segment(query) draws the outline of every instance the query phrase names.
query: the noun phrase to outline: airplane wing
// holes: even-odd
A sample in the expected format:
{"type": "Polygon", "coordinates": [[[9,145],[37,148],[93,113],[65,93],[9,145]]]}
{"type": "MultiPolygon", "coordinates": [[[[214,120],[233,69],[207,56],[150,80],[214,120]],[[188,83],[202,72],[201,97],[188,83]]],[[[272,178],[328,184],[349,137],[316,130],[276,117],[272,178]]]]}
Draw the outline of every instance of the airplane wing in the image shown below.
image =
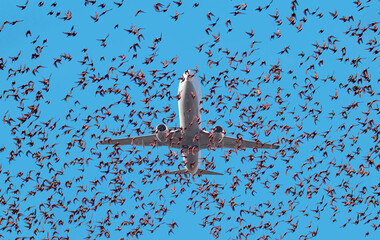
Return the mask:
{"type": "Polygon", "coordinates": [[[144,146],[142,147],[149,146],[167,146],[173,148],[181,148],[179,144],[180,141],[179,141],[182,135],[180,131],[179,130],[175,130],[170,132],[167,138],[168,139],[166,142],[162,142],[158,140],[155,134],[133,137],[117,139],[107,139],[105,140],[100,142],[100,144],[111,145],[119,144],[120,145],[131,145],[144,146]]]}
{"type": "Polygon", "coordinates": [[[200,143],[200,149],[204,149],[216,147],[219,148],[252,148],[273,149],[278,149],[279,145],[272,144],[262,143],[258,141],[252,141],[235,138],[226,136],[224,136],[221,142],[216,145],[212,143],[210,143],[209,134],[211,134],[205,131],[201,134],[199,141],[200,143]]]}
{"type": "MultiPolygon", "coordinates": [[[[198,169],[196,173],[193,175],[200,175],[198,176],[205,175],[224,175],[221,173],[215,172],[202,169],[198,169]]],[[[168,172],[164,172],[163,175],[167,175],[184,174],[190,174],[187,169],[180,169],[182,170],[177,170],[168,172]]]]}
{"type": "Polygon", "coordinates": [[[222,144],[224,148],[234,148],[239,146],[243,148],[253,148],[272,149],[278,149],[279,147],[278,145],[263,143],[259,142],[240,139],[240,140],[236,138],[228,137],[225,136],[223,139],[221,144],[222,144]]]}

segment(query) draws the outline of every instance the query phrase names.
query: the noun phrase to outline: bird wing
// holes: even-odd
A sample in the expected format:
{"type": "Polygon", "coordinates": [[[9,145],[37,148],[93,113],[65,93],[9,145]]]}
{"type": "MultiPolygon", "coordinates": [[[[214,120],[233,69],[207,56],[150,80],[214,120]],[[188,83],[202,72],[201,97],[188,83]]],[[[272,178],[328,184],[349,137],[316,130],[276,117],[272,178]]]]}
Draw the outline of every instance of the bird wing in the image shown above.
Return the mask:
{"type": "Polygon", "coordinates": [[[273,149],[278,149],[279,145],[272,144],[262,143],[258,141],[251,141],[225,136],[223,138],[219,143],[215,144],[211,142],[210,137],[210,133],[204,130],[200,136],[199,142],[200,144],[199,148],[202,149],[207,149],[215,147],[220,148],[252,148],[273,149]]]}
{"type": "Polygon", "coordinates": [[[157,139],[156,134],[142,136],[132,137],[117,139],[107,139],[100,142],[100,144],[111,145],[116,145],[114,144],[123,145],[129,145],[144,146],[142,147],[149,146],[167,146],[173,148],[181,148],[179,144],[180,142],[179,140],[182,135],[179,129],[177,130],[171,131],[168,136],[166,142],[162,142],[157,139]]]}

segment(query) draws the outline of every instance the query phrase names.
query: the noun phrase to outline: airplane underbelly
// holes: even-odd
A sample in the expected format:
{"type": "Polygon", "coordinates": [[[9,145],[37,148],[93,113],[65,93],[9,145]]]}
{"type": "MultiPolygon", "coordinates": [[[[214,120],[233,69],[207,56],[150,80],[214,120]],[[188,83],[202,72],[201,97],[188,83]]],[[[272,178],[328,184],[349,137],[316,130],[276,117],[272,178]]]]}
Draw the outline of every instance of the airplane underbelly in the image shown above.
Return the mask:
{"type": "Polygon", "coordinates": [[[194,154],[190,152],[185,154],[184,152],[183,157],[183,159],[186,165],[185,166],[188,171],[192,174],[194,174],[198,171],[199,165],[199,159],[200,155],[199,150],[198,152],[194,154]]]}
{"type": "Polygon", "coordinates": [[[179,101],[180,115],[180,126],[184,129],[191,131],[195,131],[199,129],[200,122],[199,105],[199,96],[197,96],[195,92],[195,88],[190,84],[186,84],[181,93],[181,97],[179,101]]]}

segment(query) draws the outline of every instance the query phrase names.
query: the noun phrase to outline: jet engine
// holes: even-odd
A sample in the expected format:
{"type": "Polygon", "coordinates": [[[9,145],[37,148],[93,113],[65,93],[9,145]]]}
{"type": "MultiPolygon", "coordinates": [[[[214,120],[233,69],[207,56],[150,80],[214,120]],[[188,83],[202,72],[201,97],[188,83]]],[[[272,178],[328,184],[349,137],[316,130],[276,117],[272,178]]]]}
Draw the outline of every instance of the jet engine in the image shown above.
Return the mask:
{"type": "Polygon", "coordinates": [[[215,143],[220,143],[222,141],[225,134],[226,133],[224,128],[221,126],[215,126],[212,130],[211,132],[213,141],[215,143]]]}
{"type": "Polygon", "coordinates": [[[156,128],[156,135],[157,139],[161,142],[166,142],[168,139],[167,138],[169,131],[169,130],[165,124],[159,124],[156,128]]]}

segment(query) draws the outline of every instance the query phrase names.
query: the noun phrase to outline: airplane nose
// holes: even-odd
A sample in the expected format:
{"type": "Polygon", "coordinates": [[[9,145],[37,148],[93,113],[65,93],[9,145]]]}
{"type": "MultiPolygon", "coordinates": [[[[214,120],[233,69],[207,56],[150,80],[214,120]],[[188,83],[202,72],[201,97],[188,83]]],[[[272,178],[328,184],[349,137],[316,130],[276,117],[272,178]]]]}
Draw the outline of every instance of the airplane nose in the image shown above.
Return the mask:
{"type": "Polygon", "coordinates": [[[183,75],[184,82],[185,81],[191,81],[194,76],[194,73],[190,70],[186,70],[183,75]]]}

